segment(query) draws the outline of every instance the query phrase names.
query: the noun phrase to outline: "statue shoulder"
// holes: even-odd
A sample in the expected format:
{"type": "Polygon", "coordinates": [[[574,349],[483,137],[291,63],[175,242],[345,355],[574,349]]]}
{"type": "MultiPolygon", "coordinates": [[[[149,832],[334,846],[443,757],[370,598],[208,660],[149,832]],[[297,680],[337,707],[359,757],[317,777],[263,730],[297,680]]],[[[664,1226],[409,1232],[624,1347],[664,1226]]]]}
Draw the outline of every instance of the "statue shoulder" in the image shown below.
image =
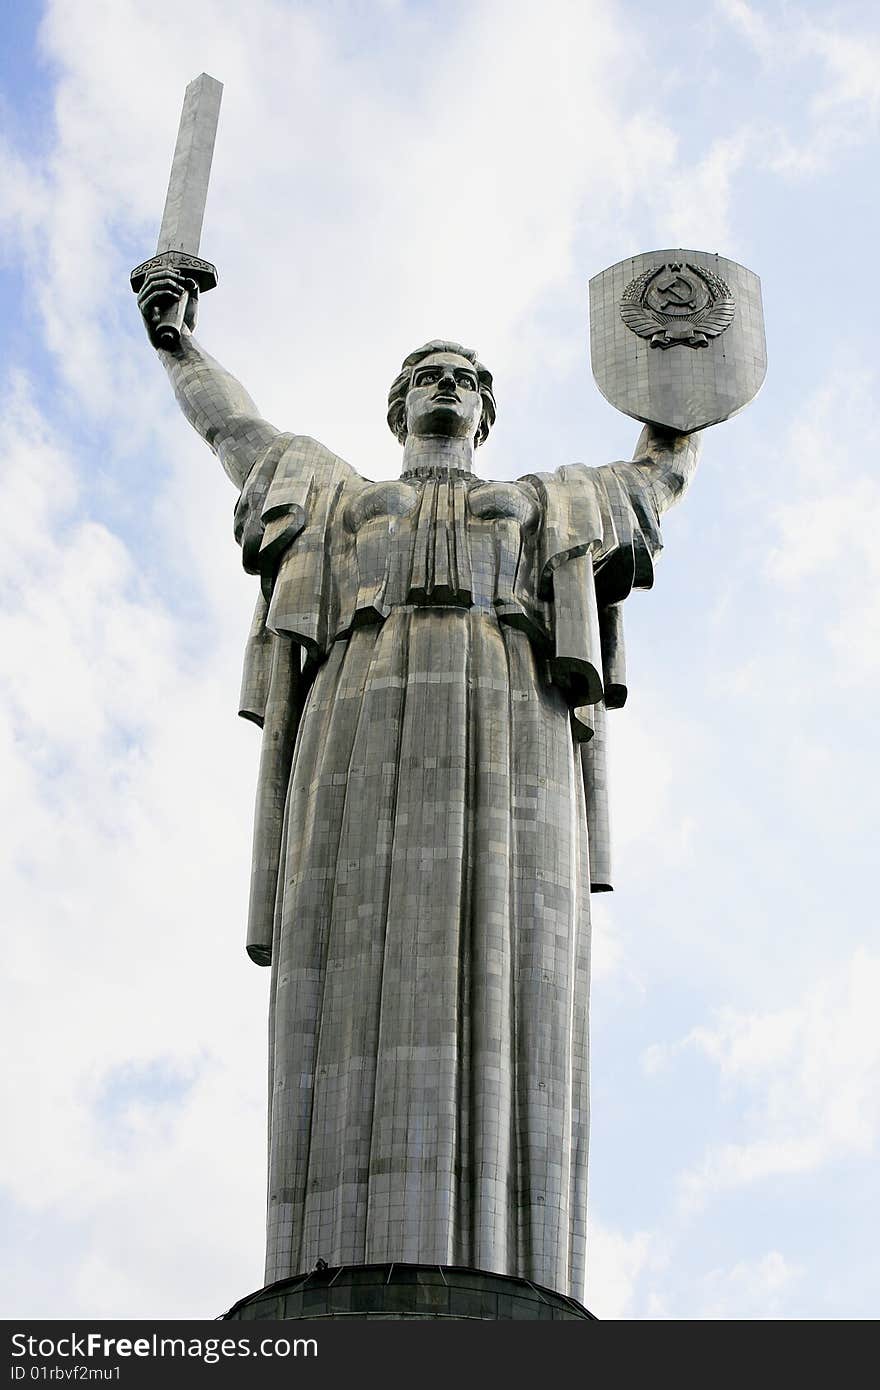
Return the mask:
{"type": "Polygon", "coordinates": [[[560,466],[555,471],[529,474],[519,480],[522,485],[530,486],[537,496],[542,514],[544,543],[547,549],[547,564],[553,567],[563,558],[585,553],[603,534],[603,510],[604,494],[599,477],[600,470],[581,463],[560,466]]]}
{"type": "Polygon", "coordinates": [[[365,486],[364,482],[351,465],[320,442],[309,436],[286,433],[277,436],[257,458],[244,484],[235,511],[235,536],[242,546],[245,568],[250,572],[263,572],[276,556],[306,524],[308,518],[325,514],[338,492],[350,486],[365,486]]]}
{"type": "MultiPolygon", "coordinates": [[[[543,512],[540,547],[542,585],[559,566],[590,551],[598,572],[611,564],[614,557],[627,556],[630,570],[629,586],[649,587],[653,576],[651,560],[662,548],[657,508],[650,480],[635,463],[616,462],[595,467],[579,463],[561,466],[553,472],[534,474],[523,480],[535,486],[543,512]]],[[[615,592],[627,586],[616,585],[615,592]]]]}
{"type": "Polygon", "coordinates": [[[256,459],[242,491],[254,486],[261,477],[268,486],[286,479],[302,478],[306,476],[329,480],[353,478],[358,476],[352,466],[319,441],[309,436],[290,433],[283,433],[278,435],[256,459]]]}
{"type": "Polygon", "coordinates": [[[607,514],[623,506],[632,507],[656,523],[658,515],[652,477],[636,462],[616,461],[605,465],[593,466],[578,462],[561,466],[554,471],[533,474],[519,481],[530,483],[536,490],[547,512],[563,511],[571,516],[578,529],[595,530],[599,533],[607,530],[607,514]]]}

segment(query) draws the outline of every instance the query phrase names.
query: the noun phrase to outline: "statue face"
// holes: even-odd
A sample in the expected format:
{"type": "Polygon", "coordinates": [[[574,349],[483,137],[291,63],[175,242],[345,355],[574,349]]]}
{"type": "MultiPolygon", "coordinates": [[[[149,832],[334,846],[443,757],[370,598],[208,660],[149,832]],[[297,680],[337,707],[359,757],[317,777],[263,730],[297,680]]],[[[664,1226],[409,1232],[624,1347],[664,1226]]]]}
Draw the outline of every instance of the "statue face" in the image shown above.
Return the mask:
{"type": "Polygon", "coordinates": [[[406,398],[406,417],[408,434],[415,436],[440,435],[453,438],[475,438],[482,414],[482,401],[479,390],[476,369],[467,359],[455,353],[439,352],[426,357],[414,368],[411,385],[406,398]]]}

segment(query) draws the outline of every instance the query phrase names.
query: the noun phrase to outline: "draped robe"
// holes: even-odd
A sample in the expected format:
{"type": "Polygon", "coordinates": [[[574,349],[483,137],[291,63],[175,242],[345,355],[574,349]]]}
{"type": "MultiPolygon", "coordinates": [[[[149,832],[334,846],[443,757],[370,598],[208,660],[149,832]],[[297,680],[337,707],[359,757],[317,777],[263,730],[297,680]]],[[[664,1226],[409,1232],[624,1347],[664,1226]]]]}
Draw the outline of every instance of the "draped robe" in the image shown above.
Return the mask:
{"type": "Polygon", "coordinates": [[[605,711],[626,699],[620,603],[633,586],[650,587],[659,540],[657,507],[647,473],[635,464],[565,468],[503,484],[431,467],[373,484],[312,439],[282,434],[263,453],[245,483],[235,517],[246,568],[261,576],[261,592],[247,651],[240,712],[263,727],[247,945],[253,960],[271,967],[267,1282],[298,1274],[323,1257],[330,1265],[395,1261],[465,1265],[520,1276],[581,1299],[584,1289],[588,1117],[589,893],[610,888],[604,741],[605,711]]]}

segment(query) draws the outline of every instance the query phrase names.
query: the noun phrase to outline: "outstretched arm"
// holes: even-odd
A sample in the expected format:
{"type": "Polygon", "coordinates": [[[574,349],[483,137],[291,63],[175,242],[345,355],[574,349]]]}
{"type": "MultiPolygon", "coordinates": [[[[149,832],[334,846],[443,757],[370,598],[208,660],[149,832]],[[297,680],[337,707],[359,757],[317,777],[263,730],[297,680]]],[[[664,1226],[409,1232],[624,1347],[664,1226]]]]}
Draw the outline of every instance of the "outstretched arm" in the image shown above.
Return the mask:
{"type": "Polygon", "coordinates": [[[280,431],[260,417],[257,407],[240,382],[217,363],[187,331],[181,334],[180,350],[173,353],[160,349],[159,356],[171,381],[179,405],[185,417],[212,448],[231,480],[241,489],[257,457],[280,431]]]}
{"type": "Polygon", "coordinates": [[[662,514],[683,496],[695,472],[701,452],[702,438],[701,433],[679,434],[668,428],[647,424],[641,432],[632,460],[640,469],[650,485],[658,513],[662,514]]]}
{"type": "MultiPolygon", "coordinates": [[[[254,402],[241,384],[204,351],[192,335],[195,324],[197,295],[191,291],[186,320],[177,352],[158,349],[158,355],[170,379],[179,405],[185,417],[215,452],[230,479],[241,488],[258,456],[280,431],[262,418],[254,402]]],[[[138,296],[139,306],[147,325],[187,288],[181,275],[169,268],[160,267],[148,275],[138,296]]]]}

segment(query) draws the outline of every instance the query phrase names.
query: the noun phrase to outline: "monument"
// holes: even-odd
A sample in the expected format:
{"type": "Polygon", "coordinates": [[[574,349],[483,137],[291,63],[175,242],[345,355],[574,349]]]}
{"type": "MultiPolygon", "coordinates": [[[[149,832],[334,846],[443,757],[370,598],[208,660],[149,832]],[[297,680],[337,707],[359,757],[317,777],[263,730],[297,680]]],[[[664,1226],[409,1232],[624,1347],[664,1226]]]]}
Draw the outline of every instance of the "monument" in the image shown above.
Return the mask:
{"type": "Polygon", "coordinates": [[[239,492],[234,525],[246,570],[260,581],[242,683],[241,714],[262,728],[247,945],[252,960],[271,970],[266,1288],[238,1303],[226,1317],[590,1318],[585,1308],[590,894],[611,889],[605,762],[605,714],[626,701],[622,604],[633,588],[651,587],[663,512],[684,494],[698,461],[698,430],[743,408],[765,371],[758,280],[732,261],[680,248],[625,260],[590,283],[593,369],[606,397],[646,423],[631,461],[536,472],[515,482],[491,481],[474,472],[475,450],[486,441],[497,412],[491,373],[471,348],[436,339],[407,354],[388,391],[387,421],[404,454],[398,478],[372,482],[320,442],[269,425],[244,389],[194,338],[199,289],[217,282],[215,269],[197,255],[220,87],[204,75],[189,87],[157,256],[132,273],[143,318],[185,416],[211,447],[239,492]]]}

